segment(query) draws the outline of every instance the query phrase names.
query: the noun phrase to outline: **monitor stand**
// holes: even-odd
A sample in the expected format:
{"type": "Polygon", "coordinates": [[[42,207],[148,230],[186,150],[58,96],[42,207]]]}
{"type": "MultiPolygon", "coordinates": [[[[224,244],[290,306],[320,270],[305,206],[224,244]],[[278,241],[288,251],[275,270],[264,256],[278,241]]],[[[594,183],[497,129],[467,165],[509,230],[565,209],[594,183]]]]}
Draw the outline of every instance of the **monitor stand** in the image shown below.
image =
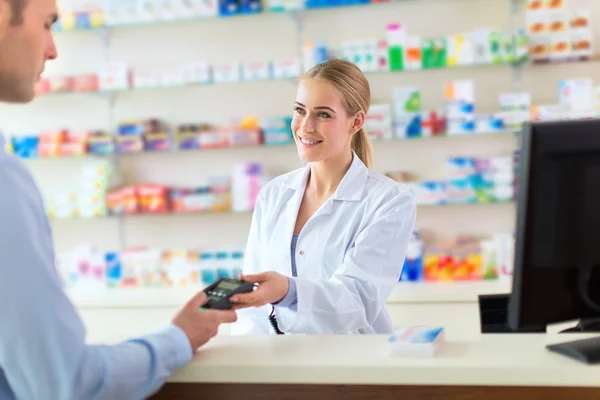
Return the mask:
{"type": "MultiPolygon", "coordinates": [[[[600,337],[593,337],[595,338],[583,339],[550,345],[545,346],[549,350],[565,356],[587,364],[595,364],[600,363],[600,337]]],[[[574,327],[563,330],[559,333],[600,333],[600,318],[591,318],[589,319],[583,319],[574,327]]]]}
{"type": "Polygon", "coordinates": [[[600,318],[590,318],[588,319],[582,319],[576,326],[561,331],[560,333],[600,333],[600,318]]]}
{"type": "Polygon", "coordinates": [[[519,329],[513,329],[509,326],[508,319],[508,313],[510,298],[510,294],[496,294],[492,295],[479,295],[478,300],[480,323],[480,330],[482,334],[512,334],[535,333],[547,333],[545,325],[537,327],[531,327],[519,329]]]}

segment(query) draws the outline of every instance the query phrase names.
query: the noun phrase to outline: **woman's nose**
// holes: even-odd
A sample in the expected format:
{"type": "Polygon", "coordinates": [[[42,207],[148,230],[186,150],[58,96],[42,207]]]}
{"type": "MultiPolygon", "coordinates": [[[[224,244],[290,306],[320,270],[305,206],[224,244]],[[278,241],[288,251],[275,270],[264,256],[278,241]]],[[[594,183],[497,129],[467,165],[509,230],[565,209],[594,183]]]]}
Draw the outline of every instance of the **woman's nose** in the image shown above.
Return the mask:
{"type": "Polygon", "coordinates": [[[301,128],[303,132],[305,132],[309,133],[314,131],[314,125],[311,120],[310,118],[304,118],[303,122],[302,120],[301,128]]]}

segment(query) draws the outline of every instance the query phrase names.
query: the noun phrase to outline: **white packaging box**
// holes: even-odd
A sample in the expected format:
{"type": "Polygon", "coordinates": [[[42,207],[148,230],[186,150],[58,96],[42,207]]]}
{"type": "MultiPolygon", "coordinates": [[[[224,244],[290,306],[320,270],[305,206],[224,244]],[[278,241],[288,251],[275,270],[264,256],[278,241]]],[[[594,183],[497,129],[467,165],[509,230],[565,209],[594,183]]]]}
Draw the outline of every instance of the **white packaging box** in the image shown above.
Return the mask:
{"type": "Polygon", "coordinates": [[[133,88],[151,88],[160,86],[160,73],[156,70],[133,70],[133,88]]]}
{"type": "Polygon", "coordinates": [[[242,80],[247,81],[268,80],[271,78],[270,73],[269,62],[245,62],[242,67],[242,80]]]}
{"type": "Polygon", "coordinates": [[[166,87],[176,87],[185,85],[184,78],[185,74],[183,68],[177,68],[173,69],[169,69],[164,71],[160,73],[160,80],[161,86],[166,87]]]}
{"type": "Polygon", "coordinates": [[[299,59],[291,59],[289,60],[277,60],[271,62],[271,74],[274,79],[291,79],[299,77],[301,73],[301,67],[299,59]]]}
{"type": "Polygon", "coordinates": [[[413,326],[399,328],[388,340],[388,347],[391,355],[423,356],[427,356],[431,357],[435,355],[444,341],[445,337],[444,327],[413,326]]]}
{"type": "Polygon", "coordinates": [[[211,66],[206,62],[193,62],[183,65],[183,78],[185,84],[208,84],[212,81],[211,66]]]}
{"type": "Polygon", "coordinates": [[[99,91],[121,90],[129,88],[130,80],[129,68],[125,62],[109,62],[99,68],[98,75],[99,91]]]}
{"type": "Polygon", "coordinates": [[[241,72],[242,68],[240,62],[234,62],[236,63],[216,65],[213,68],[213,77],[215,83],[225,83],[240,82],[242,77],[241,72]]]}

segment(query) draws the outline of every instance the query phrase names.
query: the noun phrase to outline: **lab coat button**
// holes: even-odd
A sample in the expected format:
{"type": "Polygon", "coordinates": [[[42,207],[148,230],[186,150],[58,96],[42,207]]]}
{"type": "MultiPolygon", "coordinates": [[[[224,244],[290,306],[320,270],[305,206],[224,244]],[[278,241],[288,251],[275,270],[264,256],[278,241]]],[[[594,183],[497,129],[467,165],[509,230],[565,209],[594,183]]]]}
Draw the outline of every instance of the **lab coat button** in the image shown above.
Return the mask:
{"type": "Polygon", "coordinates": [[[302,249],[299,253],[300,255],[304,255],[304,251],[302,249]]]}

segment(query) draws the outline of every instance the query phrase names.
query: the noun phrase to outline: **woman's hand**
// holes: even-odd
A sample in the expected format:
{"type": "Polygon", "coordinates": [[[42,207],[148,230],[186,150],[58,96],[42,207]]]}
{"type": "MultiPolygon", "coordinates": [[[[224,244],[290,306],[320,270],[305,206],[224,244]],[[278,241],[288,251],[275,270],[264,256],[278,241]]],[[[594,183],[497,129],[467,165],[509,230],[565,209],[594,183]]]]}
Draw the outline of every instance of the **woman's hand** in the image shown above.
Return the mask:
{"type": "Polygon", "coordinates": [[[259,285],[253,292],[234,295],[230,300],[236,304],[235,308],[238,309],[250,307],[260,307],[267,304],[276,303],[280,301],[287,295],[289,288],[289,282],[287,277],[274,271],[270,271],[254,275],[241,275],[240,279],[246,281],[259,285]]]}

